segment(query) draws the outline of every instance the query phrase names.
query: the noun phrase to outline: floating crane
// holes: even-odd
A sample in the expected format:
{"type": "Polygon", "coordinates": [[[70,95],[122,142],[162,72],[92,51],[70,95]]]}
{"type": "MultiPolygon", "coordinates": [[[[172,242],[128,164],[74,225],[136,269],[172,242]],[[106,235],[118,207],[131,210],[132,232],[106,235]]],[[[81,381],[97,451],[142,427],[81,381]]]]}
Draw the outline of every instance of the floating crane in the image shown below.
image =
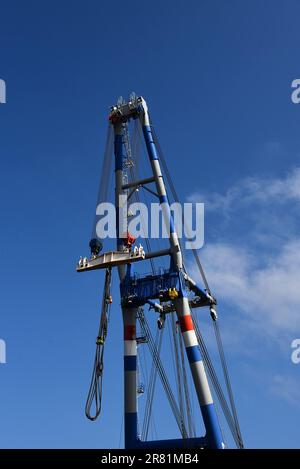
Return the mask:
{"type": "Polygon", "coordinates": [[[122,98],[111,108],[109,116],[109,128],[98,201],[106,201],[112,157],[112,141],[114,141],[116,226],[116,250],[101,253],[104,244],[94,231],[90,243],[91,257],[80,258],[77,268],[78,272],[101,269],[105,270],[105,276],[100,323],[96,344],[96,352],[92,379],[86,405],[86,416],[94,421],[101,412],[104,349],[108,326],[109,311],[112,303],[111,292],[112,268],[117,267],[120,284],[120,292],[124,331],[124,432],[126,449],[176,448],[210,448],[221,449],[225,447],[224,437],[212,393],[212,387],[237,447],[244,448],[218,324],[217,302],[211,292],[197,250],[192,251],[203,282],[203,288],[189,275],[185,264],[184,251],[177,235],[165,182],[165,176],[175,202],[179,200],[149,116],[148,108],[144,98],[132,94],[127,102],[122,98]],[[130,205],[125,213],[123,201],[139,200],[139,193],[142,189],[159,201],[165,225],[169,230],[168,247],[153,251],[147,238],[145,248],[135,245],[135,239],[127,230],[130,205]],[[155,385],[157,376],[159,376],[177,424],[181,437],[176,439],[148,440],[149,426],[155,385]],[[194,312],[199,308],[208,308],[215,332],[228,397],[226,398],[211,360],[194,312]],[[179,390],[179,403],[174,394],[160,355],[164,323],[168,323],[174,342],[173,356],[176,360],[176,380],[179,390]],[[145,385],[140,382],[138,350],[147,344],[152,358],[152,364],[143,424],[140,429],[138,415],[138,400],[145,392],[145,385]],[[131,142],[129,125],[135,124],[134,132],[144,139],[149,161],[149,174],[141,179],[135,169],[136,142],[131,142]],[[197,436],[193,425],[187,368],[188,364],[205,429],[205,436],[197,436]],[[146,306],[157,315],[157,333],[154,339],[145,311],[146,306]],[[133,271],[134,265],[143,265],[148,261],[151,265],[151,274],[139,274],[133,271]],[[160,263],[163,259],[167,262],[167,268],[155,267],[155,263],[160,263]],[[91,409],[94,402],[95,412],[91,416],[91,409]],[[138,323],[141,335],[136,332],[138,323]]]}

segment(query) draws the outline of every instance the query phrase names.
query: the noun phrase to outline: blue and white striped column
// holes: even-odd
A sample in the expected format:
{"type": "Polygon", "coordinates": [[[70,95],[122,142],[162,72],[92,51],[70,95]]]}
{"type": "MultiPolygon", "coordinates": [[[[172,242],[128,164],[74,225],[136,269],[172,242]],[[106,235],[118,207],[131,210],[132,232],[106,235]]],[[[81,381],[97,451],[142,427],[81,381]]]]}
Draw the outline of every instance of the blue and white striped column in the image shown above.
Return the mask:
{"type": "Polygon", "coordinates": [[[203,363],[197,338],[195,333],[193,321],[190,313],[190,309],[187,296],[183,296],[174,300],[174,303],[176,310],[180,327],[184,342],[188,359],[190,366],[196,392],[200,406],[203,419],[206,430],[206,437],[209,448],[223,449],[224,445],[220,428],[216,413],[209,385],[203,363]]]}
{"type": "MultiPolygon", "coordinates": [[[[122,308],[124,331],[124,410],[125,408],[124,423],[125,449],[134,448],[137,446],[137,355],[136,332],[136,322],[137,308],[122,308]]],[[[117,250],[122,252],[124,246],[122,236],[127,229],[127,212],[125,213],[121,203],[120,196],[126,196],[126,193],[122,190],[123,180],[124,154],[123,131],[122,123],[115,123],[114,128],[115,139],[114,141],[115,163],[115,180],[116,184],[115,191],[116,221],[117,250]],[[124,226],[119,226],[121,222],[124,226]]],[[[120,281],[122,282],[125,278],[126,266],[122,265],[118,267],[120,281]]]]}
{"type": "MultiPolygon", "coordinates": [[[[207,378],[202,359],[199,346],[195,332],[188,301],[183,290],[183,297],[177,298],[174,302],[183,337],[187,355],[189,362],[197,395],[201,410],[206,431],[206,439],[209,447],[222,449],[224,445],[222,440],[222,436],[207,378]]],[[[183,266],[180,247],[172,216],[160,167],[158,156],[151,129],[147,105],[143,99],[142,104],[144,112],[142,119],[143,132],[153,173],[166,227],[170,229],[170,245],[173,252],[173,258],[174,264],[179,271],[183,266]]]]}
{"type": "Polygon", "coordinates": [[[174,263],[178,269],[182,269],[182,258],[179,243],[172,216],[164,182],[161,170],[156,147],[154,141],[149,118],[148,109],[145,101],[142,100],[143,111],[142,120],[142,125],[145,142],[146,142],[147,150],[151,165],[158,195],[165,225],[167,230],[170,230],[170,245],[173,252],[173,259],[174,263]]]}
{"type": "Polygon", "coordinates": [[[137,395],[137,353],[136,330],[136,320],[137,308],[123,308],[124,340],[124,393],[125,415],[125,449],[136,448],[137,444],[137,395]]]}

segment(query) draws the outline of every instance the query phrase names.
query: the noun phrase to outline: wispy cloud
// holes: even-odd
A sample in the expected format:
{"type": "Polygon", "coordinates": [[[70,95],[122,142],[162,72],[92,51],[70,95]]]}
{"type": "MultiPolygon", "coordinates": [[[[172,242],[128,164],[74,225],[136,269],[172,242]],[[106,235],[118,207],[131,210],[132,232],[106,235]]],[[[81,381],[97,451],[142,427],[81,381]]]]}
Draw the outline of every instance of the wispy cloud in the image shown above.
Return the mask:
{"type": "Polygon", "coordinates": [[[299,395],[299,391],[300,381],[290,376],[275,375],[272,382],[269,390],[274,395],[283,399],[289,403],[294,407],[295,406],[300,407],[299,395]]]}
{"type": "Polygon", "coordinates": [[[236,183],[223,194],[203,195],[201,199],[199,195],[193,194],[192,199],[204,200],[210,217],[210,224],[216,223],[220,226],[220,217],[226,219],[228,223],[213,235],[200,253],[213,290],[219,298],[241,312],[248,325],[256,329],[266,336],[282,337],[286,334],[294,334],[300,331],[300,226],[299,213],[300,191],[300,168],[295,168],[282,178],[248,178],[236,183]]]}
{"type": "Polygon", "coordinates": [[[283,335],[287,333],[292,333],[300,330],[300,239],[288,242],[281,250],[265,257],[263,262],[245,248],[219,243],[210,244],[203,250],[202,259],[209,279],[216,296],[242,313],[244,317],[264,335],[283,335]]]}
{"type": "Polygon", "coordinates": [[[272,203],[284,203],[288,201],[300,202],[300,167],[297,167],[288,172],[284,178],[265,178],[251,177],[243,179],[235,184],[222,194],[220,193],[203,194],[195,192],[188,199],[205,202],[206,210],[211,211],[225,212],[234,211],[243,207],[256,204],[272,203]]]}

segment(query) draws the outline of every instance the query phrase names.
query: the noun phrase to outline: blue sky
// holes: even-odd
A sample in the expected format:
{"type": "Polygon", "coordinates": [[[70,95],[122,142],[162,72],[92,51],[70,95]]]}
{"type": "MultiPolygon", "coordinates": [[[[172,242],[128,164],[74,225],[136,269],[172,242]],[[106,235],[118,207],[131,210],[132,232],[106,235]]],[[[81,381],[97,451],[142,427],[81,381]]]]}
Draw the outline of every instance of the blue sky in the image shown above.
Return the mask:
{"type": "Polygon", "coordinates": [[[300,75],[298,56],[300,4],[296,1],[199,1],[131,2],[12,1],[1,4],[0,51],[0,76],[7,84],[7,103],[0,106],[1,209],[1,296],[0,337],[7,343],[7,365],[1,365],[0,412],[1,447],[119,447],[122,419],[122,366],[121,321],[116,288],[106,358],[103,417],[94,425],[84,418],[84,404],[91,371],[102,284],[102,274],[76,275],[75,266],[78,256],[87,252],[106,132],[108,108],[119,95],[127,96],[132,90],[146,98],[178,191],[182,199],[192,198],[206,203],[204,262],[211,284],[219,299],[222,325],[245,443],[249,447],[299,447],[298,425],[300,414],[298,395],[300,366],[292,364],[290,342],[300,334],[298,279],[300,270],[299,247],[299,125],[300,107],[291,102],[291,82],[300,75]]]}

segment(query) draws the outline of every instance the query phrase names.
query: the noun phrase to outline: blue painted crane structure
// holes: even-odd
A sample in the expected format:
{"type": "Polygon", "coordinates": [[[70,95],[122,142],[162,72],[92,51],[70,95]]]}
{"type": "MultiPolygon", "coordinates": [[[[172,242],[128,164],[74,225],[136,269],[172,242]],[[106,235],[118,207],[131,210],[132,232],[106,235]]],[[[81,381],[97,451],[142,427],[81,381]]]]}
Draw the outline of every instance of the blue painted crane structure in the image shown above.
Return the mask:
{"type": "MultiPolygon", "coordinates": [[[[224,449],[225,443],[211,388],[219,402],[237,447],[242,448],[243,442],[239,426],[220,334],[216,309],[216,301],[209,288],[197,251],[192,250],[204,284],[203,288],[192,279],[186,269],[183,250],[177,234],[167,192],[162,165],[175,199],[178,199],[149,116],[148,108],[144,98],[132,95],[128,101],[120,100],[111,108],[109,116],[109,128],[114,142],[116,229],[116,250],[102,253],[103,241],[95,233],[90,241],[91,258],[81,258],[77,266],[79,272],[100,269],[105,269],[105,278],[101,317],[96,346],[96,354],[92,381],[86,405],[86,416],[93,421],[100,414],[102,395],[103,356],[108,324],[108,313],[111,302],[110,288],[113,268],[117,267],[120,284],[120,292],[124,331],[124,424],[125,448],[184,448],[191,447],[224,449]],[[154,389],[153,378],[146,406],[147,417],[141,433],[138,421],[138,399],[145,391],[144,385],[139,382],[138,361],[138,349],[143,342],[148,344],[154,363],[153,376],[158,373],[170,404],[181,434],[180,438],[148,440],[147,436],[154,389]],[[168,246],[159,250],[145,249],[141,246],[134,246],[136,239],[128,233],[129,200],[143,188],[159,201],[164,223],[168,231],[168,246]],[[170,322],[177,346],[175,351],[179,384],[182,388],[181,400],[186,399],[187,405],[184,412],[183,405],[178,405],[165,372],[160,355],[160,339],[154,341],[144,310],[146,305],[158,316],[157,323],[158,331],[163,331],[166,320],[170,322]],[[229,398],[229,405],[218,379],[195,317],[193,309],[208,307],[214,326],[229,398]],[[133,170],[134,165],[129,128],[130,122],[136,122],[144,140],[149,162],[149,174],[139,180],[133,170]],[[205,436],[196,436],[191,421],[186,363],[189,365],[191,378],[197,398],[205,429],[205,436]],[[133,266],[138,263],[142,265],[147,261],[151,262],[152,272],[146,275],[134,271],[133,266]],[[167,266],[154,268],[153,263],[165,258],[167,266]],[[94,401],[96,408],[95,414],[91,416],[91,408],[94,401]],[[141,337],[137,332],[137,322],[141,331],[141,337]]],[[[100,190],[104,199],[103,187],[107,184],[109,162],[104,163],[104,173],[102,177],[100,190]]]]}

